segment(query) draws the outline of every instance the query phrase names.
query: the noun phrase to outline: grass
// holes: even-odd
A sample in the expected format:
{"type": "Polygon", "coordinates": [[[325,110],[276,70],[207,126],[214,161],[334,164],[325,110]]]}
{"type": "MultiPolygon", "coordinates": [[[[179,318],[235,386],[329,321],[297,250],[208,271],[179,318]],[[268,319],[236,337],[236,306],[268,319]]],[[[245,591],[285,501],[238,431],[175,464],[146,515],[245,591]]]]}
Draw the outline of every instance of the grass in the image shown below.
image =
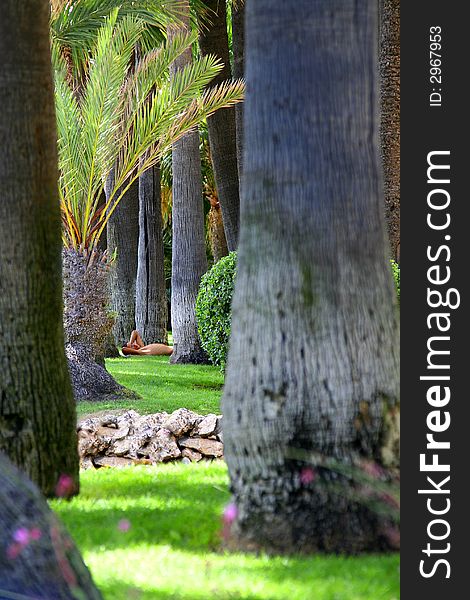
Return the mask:
{"type": "Polygon", "coordinates": [[[185,465],[181,464],[86,471],[81,474],[81,495],[71,501],[52,501],[51,505],[64,521],[80,548],[98,586],[107,600],[160,600],[340,600],[395,600],[399,598],[398,570],[398,555],[353,557],[315,556],[309,558],[257,556],[225,553],[219,550],[220,515],[229,498],[227,470],[223,462],[185,465]],[[121,519],[128,519],[132,527],[126,532],[119,531],[118,524],[121,519]]]}
{"type": "MultiPolygon", "coordinates": [[[[224,506],[229,500],[227,468],[222,461],[185,465],[180,463],[121,469],[105,469],[81,472],[81,495],[71,501],[52,501],[51,505],[68,527],[92,572],[95,581],[107,600],[347,600],[397,600],[399,596],[398,555],[348,557],[322,556],[286,558],[223,553],[220,548],[220,517],[224,506]],[[128,532],[119,530],[119,522],[124,519],[132,524],[128,532]]],[[[167,357],[134,357],[107,360],[107,368],[120,383],[140,394],[141,399],[108,403],[81,403],[77,406],[79,415],[108,409],[131,408],[141,413],[170,412],[183,406],[201,414],[218,413],[224,378],[217,367],[197,365],[169,365],[167,357]]]]}
{"type": "Polygon", "coordinates": [[[118,405],[112,402],[80,402],[77,406],[77,412],[79,417],[93,412],[118,408],[133,409],[142,414],[146,414],[165,411],[170,413],[178,408],[184,407],[201,414],[220,413],[220,400],[223,384],[223,376],[218,367],[207,365],[170,365],[168,357],[160,356],[135,356],[127,358],[106,359],[106,367],[119,383],[135,391],[141,396],[141,400],[136,401],[132,399],[119,401],[118,405]]]}

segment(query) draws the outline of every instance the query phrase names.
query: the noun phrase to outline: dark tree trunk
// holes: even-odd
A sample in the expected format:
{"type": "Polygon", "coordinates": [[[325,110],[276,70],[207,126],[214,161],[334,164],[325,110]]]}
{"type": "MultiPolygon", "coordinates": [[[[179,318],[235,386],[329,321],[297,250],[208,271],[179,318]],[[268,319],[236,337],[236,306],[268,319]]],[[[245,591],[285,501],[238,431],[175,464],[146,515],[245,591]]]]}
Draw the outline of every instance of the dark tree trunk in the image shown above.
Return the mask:
{"type": "Polygon", "coordinates": [[[0,598],[31,598],[46,600],[69,600],[73,598],[85,598],[89,600],[99,600],[103,597],[94,585],[90,574],[79,552],[70,536],[49,507],[37,488],[8,461],[6,457],[0,454],[0,547],[0,598]],[[14,540],[19,537],[20,532],[22,536],[22,542],[14,540]]]}
{"type": "Polygon", "coordinates": [[[64,322],[66,350],[75,399],[92,401],[115,400],[122,396],[131,397],[133,393],[119,385],[100,363],[105,351],[105,347],[115,321],[109,310],[109,274],[110,266],[107,257],[98,252],[92,257],[72,249],[65,249],[63,253],[63,270],[64,322]]]}
{"type": "Polygon", "coordinates": [[[393,519],[374,510],[362,476],[364,462],[388,479],[392,475],[381,468],[396,466],[398,421],[398,314],[386,247],[378,134],[379,130],[376,52],[377,4],[366,0],[299,0],[293,4],[278,0],[258,0],[247,5],[247,98],[245,106],[246,135],[241,231],[229,357],[223,401],[225,451],[237,513],[232,529],[232,544],[242,548],[262,548],[277,552],[353,552],[381,550],[394,543],[393,519]]]}
{"type": "MultiPolygon", "coordinates": [[[[219,200],[221,205],[227,242],[230,251],[235,250],[238,244],[240,209],[235,114],[235,107],[219,110],[207,119],[209,139],[213,168],[219,200]]],[[[224,64],[222,71],[212,80],[211,85],[215,85],[231,78],[226,15],[226,3],[219,0],[205,0],[205,4],[213,12],[209,12],[210,25],[202,26],[199,38],[200,49],[203,55],[212,54],[218,56],[224,64]]]]}
{"type": "MultiPolygon", "coordinates": [[[[199,146],[199,134],[197,130],[187,134],[174,145],[172,151],[172,168],[173,174],[172,197],[172,252],[171,317],[174,348],[170,363],[195,363],[208,362],[207,356],[201,346],[197,329],[195,310],[195,305],[201,277],[207,269],[207,261],[205,247],[201,165],[199,146]]],[[[171,69],[172,74],[191,62],[191,49],[189,49],[173,63],[171,69]]],[[[186,13],[184,26],[189,29],[189,3],[185,2],[186,13]]]]}
{"type": "Polygon", "coordinates": [[[52,496],[61,473],[73,477],[78,490],[78,463],[75,410],[65,357],[62,318],[60,242],[61,237],[57,185],[56,132],[48,31],[48,3],[44,0],[32,0],[28,3],[6,0],[0,4],[0,52],[2,64],[0,75],[0,392],[0,449],[34,481],[46,495],[52,496]]]}
{"type": "Polygon", "coordinates": [[[381,85],[381,142],[384,178],[386,220],[387,224],[392,257],[399,262],[400,256],[400,0],[380,0],[380,63],[381,85]]]}
{"type": "MultiPolygon", "coordinates": [[[[239,2],[232,8],[232,33],[233,55],[233,77],[237,79],[245,78],[245,1],[239,2]]],[[[237,154],[238,171],[240,182],[242,177],[243,141],[243,103],[241,102],[235,106],[236,126],[237,154]]]]}
{"type": "Polygon", "coordinates": [[[163,226],[161,206],[161,190],[159,165],[157,165],[144,173],[139,180],[139,230],[138,261],[136,295],[136,326],[146,343],[168,343],[167,325],[168,315],[168,308],[164,267],[163,226]]]}
{"type": "MultiPolygon", "coordinates": [[[[107,247],[110,255],[115,255],[114,265],[110,276],[111,307],[116,316],[115,323],[113,328],[114,338],[117,346],[123,346],[128,340],[132,331],[135,327],[135,307],[138,245],[139,233],[139,183],[137,179],[122,198],[110,219],[107,226],[107,247]]],[[[114,185],[114,175],[112,171],[105,185],[105,190],[108,197],[110,188],[114,185]]]]}

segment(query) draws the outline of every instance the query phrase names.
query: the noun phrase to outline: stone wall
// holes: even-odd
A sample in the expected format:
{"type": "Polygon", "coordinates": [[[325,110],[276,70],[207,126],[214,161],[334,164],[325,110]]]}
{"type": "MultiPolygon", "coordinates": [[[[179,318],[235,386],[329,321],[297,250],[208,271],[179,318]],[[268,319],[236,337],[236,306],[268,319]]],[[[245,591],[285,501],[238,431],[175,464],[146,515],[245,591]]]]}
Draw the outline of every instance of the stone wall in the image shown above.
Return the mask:
{"type": "Polygon", "coordinates": [[[82,468],[124,466],[135,464],[152,464],[177,460],[188,462],[197,462],[203,459],[223,458],[222,416],[212,414],[202,416],[182,407],[170,414],[165,412],[147,415],[140,415],[132,410],[117,414],[111,412],[98,416],[90,416],[79,421],[78,426],[80,464],[82,468]]]}

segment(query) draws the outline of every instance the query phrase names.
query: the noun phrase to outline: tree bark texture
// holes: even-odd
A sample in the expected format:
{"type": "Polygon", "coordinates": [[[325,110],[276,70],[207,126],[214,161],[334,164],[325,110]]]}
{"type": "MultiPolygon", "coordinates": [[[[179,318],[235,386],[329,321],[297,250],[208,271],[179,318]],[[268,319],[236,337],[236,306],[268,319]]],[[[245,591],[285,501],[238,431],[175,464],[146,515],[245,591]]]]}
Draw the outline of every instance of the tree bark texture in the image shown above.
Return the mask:
{"type": "Polygon", "coordinates": [[[238,547],[283,552],[329,551],[354,553],[392,547],[396,533],[392,519],[375,512],[357,474],[365,459],[389,481],[391,474],[383,469],[396,465],[398,426],[398,311],[387,254],[379,148],[378,87],[376,63],[377,4],[366,0],[298,0],[295,5],[279,0],[258,0],[247,5],[247,99],[245,105],[246,139],[240,239],[236,288],[233,301],[232,332],[223,401],[225,453],[238,514],[232,528],[232,543],[238,547]]]}
{"type": "Polygon", "coordinates": [[[381,145],[384,175],[385,209],[392,258],[399,262],[400,258],[400,4],[399,0],[381,0],[380,11],[380,54],[379,63],[380,67],[381,119],[381,145]]]}
{"type": "MultiPolygon", "coordinates": [[[[246,1],[236,3],[238,4],[232,8],[232,34],[233,56],[233,77],[237,79],[245,78],[245,7],[246,1]]],[[[243,116],[244,104],[241,102],[235,106],[236,128],[237,152],[237,157],[239,180],[241,182],[242,173],[243,145],[243,116]]]]}
{"type": "Polygon", "coordinates": [[[49,507],[36,486],[23,475],[5,456],[0,453],[0,504],[2,508],[0,516],[0,598],[31,598],[47,600],[69,600],[73,598],[85,598],[89,600],[99,600],[103,597],[96,588],[79,552],[70,536],[49,507]]]}
{"type": "MultiPolygon", "coordinates": [[[[115,255],[114,266],[111,272],[110,282],[111,298],[111,307],[116,316],[113,330],[116,346],[123,346],[129,339],[131,333],[135,328],[136,279],[137,273],[139,229],[139,181],[136,180],[122,198],[110,219],[107,226],[107,247],[110,255],[115,255]]],[[[108,197],[110,188],[114,184],[113,180],[114,176],[113,171],[104,185],[108,197]]]]}
{"type": "Polygon", "coordinates": [[[33,0],[27,3],[8,0],[0,4],[0,50],[2,65],[0,72],[0,338],[0,449],[34,481],[46,495],[54,495],[55,486],[61,474],[72,476],[78,490],[78,462],[75,408],[65,359],[62,320],[61,277],[61,231],[57,185],[56,131],[48,30],[48,3],[44,0],[33,0]]]}
{"type": "Polygon", "coordinates": [[[219,203],[217,197],[210,197],[210,204],[211,206],[208,215],[208,226],[210,246],[214,264],[220,260],[223,257],[228,255],[228,251],[224,228],[221,208],[219,203]]]}
{"type": "MultiPolygon", "coordinates": [[[[219,110],[207,119],[209,139],[212,161],[219,200],[221,205],[227,242],[229,251],[236,250],[238,243],[240,210],[235,113],[235,106],[219,110]]],[[[225,66],[210,84],[215,85],[231,78],[231,74],[226,17],[226,3],[219,0],[204,0],[210,11],[208,15],[211,23],[200,28],[199,43],[202,55],[212,54],[220,58],[225,66]]]]}
{"type": "Polygon", "coordinates": [[[168,343],[167,323],[168,319],[168,302],[167,298],[164,266],[163,227],[161,200],[160,170],[158,164],[147,171],[139,178],[139,228],[138,261],[136,293],[136,326],[146,343],[168,343]]]}
{"type": "MultiPolygon", "coordinates": [[[[172,270],[171,317],[174,348],[170,363],[197,363],[208,362],[207,356],[201,346],[196,324],[195,305],[201,277],[207,271],[207,260],[205,248],[201,166],[199,146],[199,134],[197,130],[187,134],[172,146],[172,168],[173,174],[172,199],[172,270]]],[[[192,61],[190,48],[171,65],[170,73],[173,74],[192,61]]],[[[189,29],[189,3],[186,2],[185,27],[189,29]]]]}
{"type": "Polygon", "coordinates": [[[116,399],[120,396],[132,396],[131,392],[120,386],[99,362],[105,352],[105,347],[115,320],[109,310],[109,277],[110,265],[107,256],[97,252],[91,257],[72,249],[63,249],[63,270],[64,322],[66,351],[75,399],[92,401],[111,400],[116,399]]]}

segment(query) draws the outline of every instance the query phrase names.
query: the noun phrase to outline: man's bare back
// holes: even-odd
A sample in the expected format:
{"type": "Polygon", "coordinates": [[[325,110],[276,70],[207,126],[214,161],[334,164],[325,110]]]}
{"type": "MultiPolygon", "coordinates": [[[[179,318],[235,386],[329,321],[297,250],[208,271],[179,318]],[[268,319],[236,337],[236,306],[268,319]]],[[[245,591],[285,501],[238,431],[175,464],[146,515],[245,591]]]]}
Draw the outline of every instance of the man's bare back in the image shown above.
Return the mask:
{"type": "Polygon", "coordinates": [[[151,355],[155,356],[162,355],[171,355],[173,351],[173,348],[164,344],[154,343],[145,345],[138,331],[134,330],[131,335],[130,341],[126,345],[121,348],[124,355],[151,355]]]}

